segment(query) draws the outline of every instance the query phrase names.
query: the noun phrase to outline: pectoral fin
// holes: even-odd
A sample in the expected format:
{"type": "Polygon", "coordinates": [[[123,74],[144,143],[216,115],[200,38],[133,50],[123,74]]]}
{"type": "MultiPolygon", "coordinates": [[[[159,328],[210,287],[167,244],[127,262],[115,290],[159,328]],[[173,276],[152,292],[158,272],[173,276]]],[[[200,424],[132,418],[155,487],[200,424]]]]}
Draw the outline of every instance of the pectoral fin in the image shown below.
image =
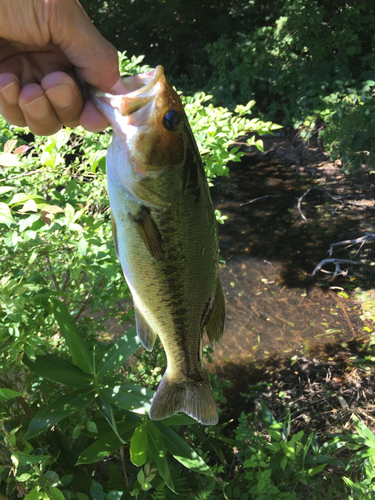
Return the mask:
{"type": "Polygon", "coordinates": [[[163,244],[163,238],[157,226],[150,213],[150,211],[147,207],[143,206],[141,210],[137,216],[130,215],[132,219],[136,225],[138,232],[147,248],[152,256],[157,260],[163,260],[165,257],[165,252],[163,244]]]}
{"type": "Polygon", "coordinates": [[[136,326],[137,334],[143,345],[146,350],[152,351],[155,340],[157,335],[152,329],[149,325],[147,321],[139,310],[135,304],[134,309],[136,322],[136,326]]]}
{"type": "Polygon", "coordinates": [[[214,304],[209,320],[205,327],[206,332],[210,343],[213,345],[219,342],[222,336],[224,328],[225,316],[225,302],[222,289],[221,283],[222,282],[218,281],[214,304]]]}

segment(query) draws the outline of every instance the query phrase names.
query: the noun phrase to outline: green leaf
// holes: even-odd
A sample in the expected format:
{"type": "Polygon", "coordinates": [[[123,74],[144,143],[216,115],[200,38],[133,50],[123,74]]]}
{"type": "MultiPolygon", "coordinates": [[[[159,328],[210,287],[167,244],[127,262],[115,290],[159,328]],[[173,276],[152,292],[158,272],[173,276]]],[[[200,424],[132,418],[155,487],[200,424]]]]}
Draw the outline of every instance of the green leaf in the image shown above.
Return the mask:
{"type": "Polygon", "coordinates": [[[375,437],[373,433],[356,417],[353,418],[353,419],[355,427],[359,435],[366,441],[366,445],[372,448],[375,448],[375,437]]]}
{"type": "MultiPolygon", "coordinates": [[[[139,467],[143,466],[147,459],[147,454],[148,436],[146,426],[146,424],[143,424],[137,427],[131,439],[130,444],[130,454],[131,462],[135,465],[139,467]]],[[[139,482],[142,483],[143,481],[139,482]]]]}
{"type": "Polygon", "coordinates": [[[167,450],[181,463],[186,467],[196,472],[211,475],[213,475],[211,468],[207,466],[207,465],[187,443],[171,429],[159,422],[149,422],[148,424],[157,427],[163,439],[164,444],[167,450]]]}
{"type": "Polygon", "coordinates": [[[107,373],[113,370],[124,363],[126,359],[134,353],[141,345],[141,344],[136,333],[136,327],[131,327],[122,338],[115,343],[97,364],[97,374],[98,378],[102,378],[107,373]]]}
{"type": "Polygon", "coordinates": [[[0,224],[2,223],[8,226],[8,227],[12,224],[16,223],[7,204],[0,202],[0,224]]]}
{"type": "Polygon", "coordinates": [[[266,485],[266,483],[263,479],[259,479],[257,486],[257,492],[262,492],[266,485]]]}
{"type": "Polygon", "coordinates": [[[43,498],[42,494],[43,493],[39,492],[39,487],[34,487],[24,498],[24,500],[38,500],[43,498]]]}
{"type": "Polygon", "coordinates": [[[42,196],[34,194],[26,193],[16,193],[8,204],[12,206],[23,204],[29,200],[40,200],[44,202],[45,200],[42,196]]]}
{"type": "Polygon", "coordinates": [[[89,352],[81,336],[73,319],[70,315],[64,303],[53,297],[51,298],[53,313],[61,329],[61,333],[64,337],[67,343],[69,350],[74,362],[86,373],[93,374],[93,363],[89,352]]]}
{"type": "Polygon", "coordinates": [[[166,455],[167,451],[166,446],[165,448],[163,437],[158,428],[154,422],[148,421],[146,426],[148,434],[148,450],[160,474],[169,488],[175,493],[174,486],[170,472],[166,455]]]}
{"type": "Polygon", "coordinates": [[[116,386],[112,389],[108,388],[103,388],[99,389],[99,394],[108,401],[120,408],[142,414],[148,413],[154,393],[153,391],[137,385],[128,383],[121,386],[116,386]]]}
{"type": "Polygon", "coordinates": [[[56,487],[50,487],[48,491],[49,498],[52,500],[65,500],[65,498],[62,492],[56,487]]]}
{"type": "MultiPolygon", "coordinates": [[[[122,443],[114,432],[111,431],[99,439],[82,453],[79,458],[76,465],[93,463],[101,460],[111,453],[117,450],[121,447],[122,443]]],[[[136,428],[139,424],[135,421],[129,420],[117,425],[118,432],[124,442],[129,442],[136,428]]]]}
{"type": "Polygon", "coordinates": [[[90,486],[90,494],[92,499],[95,500],[104,500],[106,495],[104,491],[103,492],[103,487],[97,482],[93,479],[90,486]]]}
{"type": "Polygon", "coordinates": [[[106,500],[121,500],[122,496],[123,496],[123,492],[121,491],[113,490],[109,492],[106,497],[106,500]]]}
{"type": "Polygon", "coordinates": [[[304,447],[303,456],[303,460],[305,460],[305,458],[311,443],[313,438],[314,434],[315,433],[311,432],[307,439],[304,447]]]}
{"type": "Polygon", "coordinates": [[[0,186],[0,195],[2,195],[6,193],[15,189],[15,186],[11,187],[13,186],[0,186]]]}
{"type": "Polygon", "coordinates": [[[362,461],[362,460],[371,456],[375,457],[375,450],[372,448],[369,448],[359,451],[350,457],[354,458],[353,459],[353,461],[362,461]]]}
{"type": "Polygon", "coordinates": [[[91,499],[87,495],[83,493],[77,492],[76,494],[77,496],[77,500],[89,500],[91,499]]]}
{"type": "Polygon", "coordinates": [[[11,153],[0,153],[0,166],[7,167],[15,167],[20,165],[20,163],[18,160],[17,155],[15,155],[11,153]]]}
{"type": "Polygon", "coordinates": [[[139,471],[137,475],[137,480],[141,485],[145,480],[145,475],[142,469],[140,470],[139,471]]]}
{"type": "Polygon", "coordinates": [[[63,395],[52,403],[46,406],[33,417],[30,423],[27,431],[24,437],[25,441],[40,433],[45,431],[57,423],[64,418],[83,409],[93,402],[95,397],[95,394],[92,388],[86,388],[88,389],[74,391],[66,395],[63,395]]]}
{"type": "Polygon", "coordinates": [[[328,464],[323,464],[308,470],[307,471],[308,476],[312,476],[322,471],[328,464]]]}
{"type": "Polygon", "coordinates": [[[197,420],[193,418],[182,412],[173,415],[164,419],[160,421],[163,425],[170,426],[192,425],[197,424],[197,420]]]}
{"type": "Polygon", "coordinates": [[[96,423],[93,421],[90,420],[86,422],[86,424],[87,430],[91,433],[98,434],[98,431],[96,423]]]}
{"type": "Polygon", "coordinates": [[[88,248],[88,244],[87,240],[83,237],[79,240],[77,248],[79,253],[82,257],[86,256],[88,248]]]}
{"type": "Polygon", "coordinates": [[[24,356],[23,361],[26,366],[34,373],[42,377],[55,382],[66,385],[79,388],[86,388],[93,380],[93,378],[84,372],[78,367],[58,356],[53,354],[47,354],[49,355],[36,356],[35,361],[31,361],[27,356],[24,356]]]}
{"type": "Polygon", "coordinates": [[[122,444],[124,444],[124,442],[118,433],[118,432],[115,420],[113,414],[111,404],[107,400],[102,398],[99,396],[96,401],[99,409],[108,422],[122,444]]]}
{"type": "Polygon", "coordinates": [[[280,466],[283,471],[285,470],[287,464],[287,460],[288,461],[286,456],[283,456],[280,461],[280,466]]]}
{"type": "Polygon", "coordinates": [[[23,396],[23,394],[17,391],[15,391],[11,389],[4,388],[0,388],[0,403],[18,397],[23,396]]]}
{"type": "Polygon", "coordinates": [[[261,406],[263,418],[267,429],[269,427],[272,425],[276,424],[276,421],[272,413],[266,405],[262,402],[261,401],[261,406]]]}

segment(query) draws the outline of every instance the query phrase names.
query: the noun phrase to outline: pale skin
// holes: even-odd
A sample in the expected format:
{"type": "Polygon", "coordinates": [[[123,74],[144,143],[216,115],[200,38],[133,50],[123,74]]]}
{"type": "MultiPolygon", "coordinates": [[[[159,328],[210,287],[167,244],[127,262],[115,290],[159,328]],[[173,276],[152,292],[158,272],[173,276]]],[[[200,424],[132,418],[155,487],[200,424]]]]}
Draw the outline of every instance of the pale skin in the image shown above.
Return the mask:
{"type": "Polygon", "coordinates": [[[81,125],[88,131],[100,131],[108,126],[108,122],[84,96],[82,89],[85,81],[101,90],[122,93],[125,89],[119,75],[117,50],[100,35],[77,0],[0,0],[0,113],[9,123],[23,127],[28,127],[35,135],[50,135],[55,133],[64,125],[70,127],[81,125]]]}

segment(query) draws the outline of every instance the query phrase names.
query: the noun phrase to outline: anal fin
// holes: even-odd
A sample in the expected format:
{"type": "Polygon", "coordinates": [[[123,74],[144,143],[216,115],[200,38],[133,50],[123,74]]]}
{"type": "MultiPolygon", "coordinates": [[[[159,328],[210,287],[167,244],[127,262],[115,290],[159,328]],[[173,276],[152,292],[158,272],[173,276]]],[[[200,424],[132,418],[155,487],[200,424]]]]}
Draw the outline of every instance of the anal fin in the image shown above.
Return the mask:
{"type": "Polygon", "coordinates": [[[163,244],[163,238],[160,232],[158,227],[152,217],[148,208],[143,205],[141,209],[137,216],[130,214],[130,216],[134,222],[141,238],[152,256],[157,260],[163,260],[165,257],[165,252],[163,244]]]}
{"type": "Polygon", "coordinates": [[[223,334],[225,318],[225,302],[221,284],[219,279],[215,297],[214,304],[209,320],[205,327],[206,332],[210,343],[213,345],[217,343],[221,340],[223,334]]]}
{"type": "Polygon", "coordinates": [[[149,325],[147,321],[139,310],[135,304],[134,308],[136,323],[136,328],[137,334],[142,343],[142,344],[147,351],[152,351],[154,343],[156,339],[157,335],[152,329],[149,325]]]}

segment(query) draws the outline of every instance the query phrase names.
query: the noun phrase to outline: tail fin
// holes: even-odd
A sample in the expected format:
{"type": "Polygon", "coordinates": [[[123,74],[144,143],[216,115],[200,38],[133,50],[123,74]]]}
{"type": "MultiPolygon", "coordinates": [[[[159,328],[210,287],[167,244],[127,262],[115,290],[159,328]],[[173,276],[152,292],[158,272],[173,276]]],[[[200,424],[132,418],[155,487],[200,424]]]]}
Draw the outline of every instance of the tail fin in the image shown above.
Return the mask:
{"type": "Polygon", "coordinates": [[[149,415],[151,419],[160,420],[170,416],[181,410],[201,423],[207,425],[214,425],[218,423],[218,415],[214,399],[207,372],[203,369],[203,376],[204,380],[201,382],[177,381],[170,376],[167,369],[155,395],[152,402],[149,415]]]}

